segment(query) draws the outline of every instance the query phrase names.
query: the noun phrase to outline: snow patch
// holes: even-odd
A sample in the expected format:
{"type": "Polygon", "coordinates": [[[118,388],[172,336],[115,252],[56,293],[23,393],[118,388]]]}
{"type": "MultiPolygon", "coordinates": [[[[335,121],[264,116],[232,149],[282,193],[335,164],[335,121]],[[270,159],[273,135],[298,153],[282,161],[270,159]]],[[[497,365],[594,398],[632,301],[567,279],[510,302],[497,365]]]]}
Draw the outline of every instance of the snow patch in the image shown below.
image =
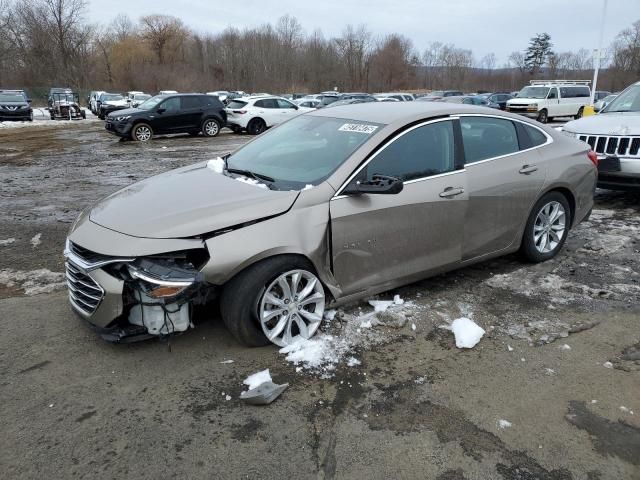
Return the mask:
{"type": "Polygon", "coordinates": [[[459,348],[473,348],[480,340],[485,333],[485,330],[483,329],[474,322],[468,318],[462,317],[453,321],[451,325],[451,329],[455,337],[456,347],[459,348]]]}
{"type": "Polygon", "coordinates": [[[41,233],[37,233],[30,241],[30,242],[33,248],[34,248],[40,245],[41,243],[41,238],[42,234],[41,233]]]}
{"type": "Polygon", "coordinates": [[[49,293],[67,288],[64,273],[52,272],[47,269],[39,269],[31,271],[21,271],[9,269],[4,269],[0,271],[0,285],[4,285],[5,287],[22,289],[26,295],[34,295],[44,293],[49,293]]]}
{"type": "Polygon", "coordinates": [[[15,242],[15,238],[7,238],[9,239],[0,240],[0,246],[5,246],[11,244],[15,242]]]}
{"type": "Polygon", "coordinates": [[[613,367],[613,366],[612,362],[608,361],[607,361],[603,363],[603,365],[605,368],[612,369],[613,367]]]}
{"type": "Polygon", "coordinates": [[[220,362],[220,364],[230,364],[234,363],[234,360],[230,359],[229,360],[225,360],[220,362]]]}
{"type": "Polygon", "coordinates": [[[243,382],[243,384],[248,386],[248,390],[252,390],[256,388],[260,385],[266,382],[271,382],[272,380],[270,373],[268,369],[255,373],[247,377],[243,382]]]}
{"type": "Polygon", "coordinates": [[[497,423],[497,424],[500,429],[504,429],[512,427],[512,423],[507,420],[503,419],[499,419],[497,423]]]}
{"type": "Polygon", "coordinates": [[[216,158],[209,160],[206,165],[207,168],[213,170],[215,173],[222,174],[224,170],[225,166],[225,160],[220,157],[216,157],[216,158]]]}
{"type": "Polygon", "coordinates": [[[244,177],[235,177],[235,180],[251,185],[266,189],[269,188],[265,184],[260,182],[260,181],[250,178],[244,177]]]}
{"type": "Polygon", "coordinates": [[[347,365],[348,367],[352,367],[356,366],[361,365],[361,361],[354,357],[350,357],[347,361],[347,365]]]}

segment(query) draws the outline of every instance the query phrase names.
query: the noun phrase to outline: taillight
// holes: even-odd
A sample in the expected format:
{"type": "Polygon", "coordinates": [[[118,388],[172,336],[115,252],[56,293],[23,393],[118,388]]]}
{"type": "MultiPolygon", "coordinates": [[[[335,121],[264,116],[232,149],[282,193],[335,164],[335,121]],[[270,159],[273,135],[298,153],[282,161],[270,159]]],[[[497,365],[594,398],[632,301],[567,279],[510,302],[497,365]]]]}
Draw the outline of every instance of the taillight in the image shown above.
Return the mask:
{"type": "Polygon", "coordinates": [[[587,155],[596,168],[598,167],[598,158],[596,152],[595,152],[592,150],[590,150],[587,155]]]}

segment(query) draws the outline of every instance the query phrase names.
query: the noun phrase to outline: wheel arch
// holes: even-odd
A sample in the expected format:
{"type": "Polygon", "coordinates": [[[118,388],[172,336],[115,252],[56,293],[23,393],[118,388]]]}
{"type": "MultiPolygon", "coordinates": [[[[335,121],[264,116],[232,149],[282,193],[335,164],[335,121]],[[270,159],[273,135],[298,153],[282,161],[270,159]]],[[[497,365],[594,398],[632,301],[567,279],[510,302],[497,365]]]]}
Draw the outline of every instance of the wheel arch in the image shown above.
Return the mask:
{"type": "MultiPolygon", "coordinates": [[[[566,198],[570,208],[570,228],[574,227],[574,222],[576,214],[576,210],[577,206],[575,193],[566,185],[558,185],[556,186],[552,186],[543,192],[536,200],[536,202],[545,195],[552,192],[557,192],[561,194],[566,198]]],[[[535,202],[532,208],[535,206],[535,202]]]]}

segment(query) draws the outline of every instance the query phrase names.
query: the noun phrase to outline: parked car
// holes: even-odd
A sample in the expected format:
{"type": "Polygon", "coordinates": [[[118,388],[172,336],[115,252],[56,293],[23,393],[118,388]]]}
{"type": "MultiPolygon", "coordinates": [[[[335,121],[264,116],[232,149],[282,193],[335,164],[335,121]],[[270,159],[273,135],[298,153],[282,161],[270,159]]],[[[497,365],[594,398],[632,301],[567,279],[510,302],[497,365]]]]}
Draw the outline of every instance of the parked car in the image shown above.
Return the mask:
{"type": "Polygon", "coordinates": [[[617,94],[612,94],[602,98],[594,103],[594,108],[595,112],[599,112],[602,110],[612,101],[619,95],[617,94]]]}
{"type": "Polygon", "coordinates": [[[364,102],[372,102],[378,100],[372,95],[367,93],[363,93],[357,92],[359,93],[342,93],[338,95],[336,101],[347,100],[360,100],[364,102]]]}
{"type": "Polygon", "coordinates": [[[133,107],[134,108],[139,106],[139,105],[152,97],[151,95],[143,93],[133,93],[128,99],[129,103],[129,107],[133,107]]]}
{"type": "Polygon", "coordinates": [[[584,107],[590,103],[591,92],[588,81],[531,81],[529,86],[523,88],[515,99],[507,100],[506,111],[516,113],[537,119],[540,123],[546,123],[556,117],[569,117],[580,118],[584,112],[584,107]]]}
{"type": "Polygon", "coordinates": [[[635,190],[640,191],[640,82],[636,82],[623,91],[601,111],[598,115],[586,117],[568,123],[563,127],[563,131],[568,134],[574,136],[587,143],[597,154],[599,161],[598,168],[599,172],[598,181],[598,187],[616,190],[635,190]]]}
{"type": "Polygon", "coordinates": [[[136,94],[144,94],[144,92],[140,91],[127,91],[125,95],[125,98],[129,99],[133,98],[136,94]]]}
{"type": "Polygon", "coordinates": [[[437,101],[443,98],[453,96],[460,96],[464,95],[462,91],[458,90],[445,90],[443,91],[433,91],[420,99],[423,101],[437,101]]]}
{"type": "Polygon", "coordinates": [[[393,98],[399,101],[412,101],[416,98],[411,94],[404,93],[398,92],[393,92],[391,93],[380,93],[374,94],[374,97],[379,100],[386,98],[393,98]]]}
{"type": "Polygon", "coordinates": [[[262,133],[268,128],[272,126],[277,125],[298,115],[308,112],[313,111],[313,108],[299,106],[286,99],[274,96],[253,96],[234,99],[226,106],[227,120],[227,126],[237,133],[245,130],[252,135],[257,135],[262,133]]]}
{"type": "Polygon", "coordinates": [[[177,94],[178,92],[174,90],[162,90],[158,92],[158,95],[164,95],[177,94]]]}
{"type": "Polygon", "coordinates": [[[120,137],[143,142],[151,140],[154,135],[159,134],[188,133],[195,136],[201,133],[206,137],[216,137],[227,120],[223,105],[217,97],[203,94],[170,94],[154,96],[136,108],[130,108],[110,113],[106,117],[105,129],[109,132],[120,137]]]}
{"type": "Polygon", "coordinates": [[[90,109],[92,113],[97,114],[97,113],[99,109],[99,98],[103,93],[107,93],[104,91],[91,91],[89,97],[89,109],[90,109]]]}
{"type": "Polygon", "coordinates": [[[462,96],[450,96],[442,98],[440,101],[448,103],[460,103],[470,105],[483,106],[491,108],[499,109],[499,105],[491,102],[482,96],[476,95],[466,95],[462,96]]]}
{"type": "Polygon", "coordinates": [[[74,310],[112,341],[132,340],[188,330],[193,307],[218,296],[223,320],[233,335],[245,345],[288,344],[314,335],[321,323],[325,309],[370,296],[436,274],[518,251],[529,261],[540,262],[553,258],[561,249],[571,229],[590,216],[597,173],[588,145],[533,121],[495,110],[479,116],[477,107],[447,103],[394,103],[383,105],[372,103],[317,110],[290,120],[225,157],[171,171],[124,188],[82,213],[72,226],[65,249],[69,299],[74,310]]]}
{"type": "Polygon", "coordinates": [[[80,101],[78,93],[69,88],[61,88],[55,87],[50,89],[48,97],[48,109],[51,120],[75,120],[86,119],[86,112],[80,105],[80,101]]]}
{"type": "Polygon", "coordinates": [[[207,95],[212,95],[217,96],[220,101],[224,103],[227,99],[229,95],[229,91],[215,91],[211,92],[207,92],[207,95]]]}
{"type": "MultiPolygon", "coordinates": [[[[349,98],[351,99],[338,100],[326,106],[325,108],[331,108],[345,105],[349,105],[369,103],[371,102],[371,100],[365,100],[361,98],[349,98]]],[[[374,99],[373,101],[377,102],[378,101],[374,99]]]]}
{"type": "Polygon", "coordinates": [[[316,99],[312,99],[302,98],[294,101],[298,106],[303,107],[316,109],[321,107],[321,101],[316,99]]]}
{"type": "Polygon", "coordinates": [[[594,103],[599,101],[612,94],[608,91],[595,91],[594,96],[594,103]]]}
{"type": "Polygon", "coordinates": [[[508,93],[498,92],[496,93],[490,93],[480,94],[479,96],[485,98],[492,104],[497,104],[501,110],[505,110],[506,108],[507,101],[512,99],[514,96],[508,93]]]}
{"type": "Polygon", "coordinates": [[[98,118],[104,120],[109,113],[119,110],[130,108],[129,100],[122,95],[115,93],[102,93],[99,98],[99,107],[97,113],[98,118]]]}
{"type": "Polygon", "coordinates": [[[0,121],[13,120],[33,121],[33,111],[30,104],[31,100],[27,98],[26,93],[22,90],[4,90],[0,89],[0,121]]]}

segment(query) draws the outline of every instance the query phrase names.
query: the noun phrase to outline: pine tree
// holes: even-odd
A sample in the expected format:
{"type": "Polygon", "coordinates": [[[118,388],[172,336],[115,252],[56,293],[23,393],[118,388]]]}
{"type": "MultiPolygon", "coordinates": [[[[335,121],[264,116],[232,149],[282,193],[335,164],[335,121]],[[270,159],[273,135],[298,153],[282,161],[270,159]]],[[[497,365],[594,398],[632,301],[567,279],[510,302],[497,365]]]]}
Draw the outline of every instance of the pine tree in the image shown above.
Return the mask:
{"type": "Polygon", "coordinates": [[[530,40],[530,44],[525,53],[525,65],[528,71],[533,75],[537,74],[542,66],[543,66],[551,55],[553,55],[551,39],[550,35],[546,33],[538,34],[530,40]]]}

